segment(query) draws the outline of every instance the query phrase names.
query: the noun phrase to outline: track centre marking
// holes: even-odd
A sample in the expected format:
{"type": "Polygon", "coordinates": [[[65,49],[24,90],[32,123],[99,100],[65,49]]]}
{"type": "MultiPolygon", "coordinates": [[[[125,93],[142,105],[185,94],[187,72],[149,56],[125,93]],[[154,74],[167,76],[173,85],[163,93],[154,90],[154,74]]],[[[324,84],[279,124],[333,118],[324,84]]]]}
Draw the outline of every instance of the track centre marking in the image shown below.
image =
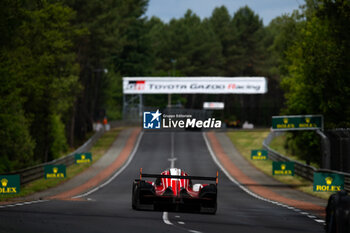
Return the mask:
{"type": "MultiPolygon", "coordinates": [[[[174,168],[175,166],[175,162],[177,159],[174,154],[174,132],[171,132],[170,148],[170,158],[167,160],[170,161],[170,168],[174,168]]],[[[183,230],[187,230],[188,232],[195,233],[202,233],[202,232],[194,230],[188,229],[174,225],[169,219],[168,216],[168,212],[163,212],[162,218],[164,223],[168,225],[172,225],[176,227],[180,228],[183,230]]],[[[185,225],[185,222],[181,221],[177,221],[178,224],[181,225],[185,225]]],[[[180,218],[180,215],[176,215],[175,218],[180,218]]]]}
{"type": "Polygon", "coordinates": [[[194,230],[189,230],[189,232],[194,233],[202,233],[202,232],[194,230]]]}
{"type": "Polygon", "coordinates": [[[174,225],[169,221],[168,216],[168,212],[163,212],[162,218],[165,224],[170,225],[174,225]]]}
{"type": "MultiPolygon", "coordinates": [[[[171,147],[170,152],[170,158],[168,159],[170,162],[170,168],[174,168],[175,164],[176,157],[175,159],[174,156],[174,137],[173,133],[174,135],[173,131],[171,134],[170,149],[171,147]]],[[[170,225],[174,225],[169,221],[168,216],[168,212],[163,212],[162,218],[165,224],[170,225]]],[[[178,217],[180,217],[179,215],[178,217]]]]}
{"type": "MultiPolygon", "coordinates": [[[[170,143],[170,158],[167,160],[170,161],[170,168],[174,168],[175,166],[175,162],[177,159],[176,157],[175,159],[174,149],[175,145],[174,132],[171,132],[170,143]]],[[[168,225],[175,225],[169,220],[168,216],[168,212],[164,211],[163,214],[162,218],[164,223],[168,225]]],[[[185,229],[181,227],[183,230],[187,230],[188,232],[195,233],[202,233],[202,232],[194,230],[189,229],[185,229]]],[[[179,221],[176,222],[180,225],[185,225],[185,222],[179,221]]],[[[176,215],[175,218],[180,218],[180,215],[176,215]]]]}
{"type": "Polygon", "coordinates": [[[171,163],[170,167],[173,168],[174,168],[175,162],[177,159],[178,158],[170,158],[167,160],[171,162],[171,163]]]}

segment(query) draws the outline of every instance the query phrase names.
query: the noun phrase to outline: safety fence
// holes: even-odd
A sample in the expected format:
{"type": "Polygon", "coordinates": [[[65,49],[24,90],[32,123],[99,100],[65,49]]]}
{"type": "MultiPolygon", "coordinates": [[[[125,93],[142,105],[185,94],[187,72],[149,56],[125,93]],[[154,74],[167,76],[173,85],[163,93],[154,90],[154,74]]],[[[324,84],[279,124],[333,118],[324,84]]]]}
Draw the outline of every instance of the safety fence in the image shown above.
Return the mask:
{"type": "Polygon", "coordinates": [[[63,157],[56,159],[52,161],[40,164],[27,168],[15,171],[6,174],[18,174],[20,175],[21,185],[26,184],[30,182],[44,177],[44,169],[45,165],[54,165],[63,164],[67,166],[69,166],[75,163],[75,154],[77,153],[81,153],[88,152],[91,148],[104,133],[104,129],[98,131],[92,136],[81,146],[73,152],[63,157]]]}
{"type": "Polygon", "coordinates": [[[269,145],[274,138],[284,133],[281,132],[271,132],[268,136],[263,142],[263,148],[268,151],[269,158],[273,161],[284,161],[282,162],[289,161],[294,162],[294,173],[299,176],[303,178],[312,182],[314,177],[314,173],[316,172],[323,173],[332,173],[339,174],[344,176],[344,189],[349,192],[350,192],[350,173],[347,173],[333,170],[323,169],[318,169],[312,166],[304,164],[300,162],[292,160],[289,158],[281,154],[269,147],[269,145]]]}

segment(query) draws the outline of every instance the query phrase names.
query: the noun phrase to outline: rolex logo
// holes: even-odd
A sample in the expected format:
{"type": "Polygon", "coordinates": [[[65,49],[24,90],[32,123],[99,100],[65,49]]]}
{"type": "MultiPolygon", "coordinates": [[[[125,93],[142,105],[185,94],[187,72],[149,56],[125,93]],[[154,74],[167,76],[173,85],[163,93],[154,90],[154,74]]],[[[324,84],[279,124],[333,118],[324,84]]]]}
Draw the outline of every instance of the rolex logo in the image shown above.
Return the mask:
{"type": "Polygon", "coordinates": [[[284,118],[283,120],[284,124],[287,124],[288,122],[288,118],[284,118]]]}
{"type": "Polygon", "coordinates": [[[4,179],[1,180],[1,183],[3,187],[6,187],[8,183],[8,180],[4,178],[4,179]]]}
{"type": "Polygon", "coordinates": [[[286,169],[286,164],[281,164],[281,169],[284,170],[286,169]]]}
{"type": "Polygon", "coordinates": [[[81,155],[81,159],[84,160],[86,156],[85,155],[81,155]]]}
{"type": "Polygon", "coordinates": [[[326,179],[325,177],[326,183],[327,185],[331,185],[333,180],[333,178],[331,177],[327,177],[326,179]]]}
{"type": "Polygon", "coordinates": [[[306,117],[308,118],[305,118],[306,123],[310,123],[310,118],[306,117]]]}
{"type": "Polygon", "coordinates": [[[260,155],[261,157],[262,153],[260,151],[257,153],[259,157],[260,155]]]}
{"type": "Polygon", "coordinates": [[[54,167],[53,170],[54,173],[57,173],[58,172],[58,168],[56,167],[54,167]]]}

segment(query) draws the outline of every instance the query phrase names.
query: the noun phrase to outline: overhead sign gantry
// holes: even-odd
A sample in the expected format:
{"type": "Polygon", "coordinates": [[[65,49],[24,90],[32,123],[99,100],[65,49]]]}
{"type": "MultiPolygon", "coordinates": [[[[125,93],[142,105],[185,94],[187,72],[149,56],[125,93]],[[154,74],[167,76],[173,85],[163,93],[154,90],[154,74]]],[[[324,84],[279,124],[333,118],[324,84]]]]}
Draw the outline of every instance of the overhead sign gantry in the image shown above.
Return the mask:
{"type": "Polygon", "coordinates": [[[323,116],[321,115],[290,115],[288,116],[273,116],[272,119],[272,129],[275,131],[296,130],[323,130],[323,116]]]}
{"type": "Polygon", "coordinates": [[[267,83],[266,78],[262,77],[123,77],[123,93],[126,94],[263,94],[267,92],[267,83]]]}
{"type": "Polygon", "coordinates": [[[272,116],[272,131],[285,131],[308,130],[313,130],[321,137],[322,143],[322,164],[323,168],[330,169],[330,143],[328,138],[323,132],[324,128],[323,115],[290,115],[286,116],[272,116]]]}
{"type": "Polygon", "coordinates": [[[140,119],[143,109],[143,101],[142,94],[168,94],[168,105],[171,106],[171,94],[264,94],[268,92],[267,83],[267,79],[264,77],[123,77],[123,119],[140,119]]]}

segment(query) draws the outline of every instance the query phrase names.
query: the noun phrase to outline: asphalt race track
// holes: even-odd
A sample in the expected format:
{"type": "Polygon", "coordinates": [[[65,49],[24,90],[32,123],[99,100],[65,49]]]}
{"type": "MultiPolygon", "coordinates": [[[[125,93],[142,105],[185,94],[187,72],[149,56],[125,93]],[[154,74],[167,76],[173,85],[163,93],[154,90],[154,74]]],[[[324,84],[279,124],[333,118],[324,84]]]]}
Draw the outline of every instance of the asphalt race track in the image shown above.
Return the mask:
{"type": "Polygon", "coordinates": [[[243,191],[236,185],[229,180],[214,162],[208,150],[201,132],[144,132],[138,148],[132,161],[112,182],[78,201],[67,201],[53,200],[44,202],[12,207],[0,208],[0,232],[33,232],[37,233],[44,232],[52,233],[59,232],[114,232],[149,232],[153,233],[160,232],[190,232],[194,233],[205,232],[255,232],[281,233],[286,232],[323,232],[323,225],[297,212],[254,198],[243,191]],[[185,170],[191,175],[204,176],[214,176],[219,169],[218,208],[216,215],[211,215],[192,213],[149,211],[136,211],[131,209],[131,195],[132,181],[139,177],[139,168],[143,168],[144,173],[159,173],[172,165],[185,170]]]}

